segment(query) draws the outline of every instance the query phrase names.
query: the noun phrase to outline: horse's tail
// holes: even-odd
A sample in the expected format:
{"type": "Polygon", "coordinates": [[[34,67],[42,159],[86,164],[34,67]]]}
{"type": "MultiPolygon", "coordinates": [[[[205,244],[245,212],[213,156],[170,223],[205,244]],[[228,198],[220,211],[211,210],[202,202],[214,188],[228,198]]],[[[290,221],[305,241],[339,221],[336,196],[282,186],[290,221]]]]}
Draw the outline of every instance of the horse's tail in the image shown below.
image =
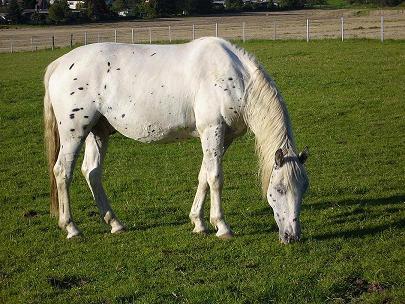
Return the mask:
{"type": "Polygon", "coordinates": [[[260,68],[253,72],[249,83],[245,92],[245,102],[244,119],[248,127],[255,134],[255,144],[259,162],[259,173],[261,181],[263,197],[266,197],[271,174],[275,160],[275,152],[286,142],[291,140],[293,145],[293,138],[288,113],[285,104],[274,83],[268,75],[260,68]]]}
{"type": "Polygon", "coordinates": [[[48,168],[50,179],[50,214],[57,217],[58,211],[58,197],[56,181],[53,171],[53,168],[57,160],[60,148],[59,135],[57,125],[57,123],[49,95],[49,80],[53,72],[57,66],[57,60],[47,66],[44,78],[45,93],[44,100],[44,140],[48,163],[48,168]]]}

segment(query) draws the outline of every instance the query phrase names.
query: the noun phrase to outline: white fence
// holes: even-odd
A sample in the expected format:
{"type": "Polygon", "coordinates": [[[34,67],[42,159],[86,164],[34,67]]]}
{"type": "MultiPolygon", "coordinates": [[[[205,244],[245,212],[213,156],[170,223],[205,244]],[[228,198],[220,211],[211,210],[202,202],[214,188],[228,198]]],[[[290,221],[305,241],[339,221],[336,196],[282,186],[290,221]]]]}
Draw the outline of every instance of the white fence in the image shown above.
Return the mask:
{"type": "Polygon", "coordinates": [[[282,20],[270,19],[265,22],[254,22],[199,24],[146,27],[139,26],[113,29],[99,28],[77,29],[71,33],[65,30],[56,32],[52,34],[39,33],[38,35],[31,35],[24,33],[16,35],[3,35],[0,41],[0,52],[33,51],[40,49],[62,47],[102,42],[144,43],[163,42],[187,41],[206,36],[217,36],[234,40],[268,39],[277,40],[300,39],[308,41],[315,39],[353,39],[357,38],[378,39],[382,42],[386,39],[405,39],[405,15],[387,16],[359,17],[324,19],[282,20]]]}

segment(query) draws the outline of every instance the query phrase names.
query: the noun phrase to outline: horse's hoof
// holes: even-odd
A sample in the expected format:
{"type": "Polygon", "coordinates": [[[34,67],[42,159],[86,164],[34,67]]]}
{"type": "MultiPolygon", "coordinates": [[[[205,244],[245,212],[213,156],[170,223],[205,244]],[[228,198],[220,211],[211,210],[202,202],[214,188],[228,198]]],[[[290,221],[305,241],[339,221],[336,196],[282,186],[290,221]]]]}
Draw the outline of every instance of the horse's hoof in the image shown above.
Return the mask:
{"type": "Polygon", "coordinates": [[[219,235],[217,235],[218,238],[222,240],[227,240],[233,238],[234,234],[232,231],[219,235]]]}
{"type": "Polygon", "coordinates": [[[125,226],[118,222],[118,221],[113,225],[112,226],[111,233],[114,234],[116,234],[124,232],[126,230],[125,226]]]}
{"type": "Polygon", "coordinates": [[[208,229],[200,229],[194,228],[192,232],[195,234],[206,235],[208,234],[208,229]]]}
{"type": "Polygon", "coordinates": [[[67,239],[71,239],[77,237],[79,237],[81,235],[81,231],[78,229],[74,223],[69,223],[66,227],[67,233],[68,231],[67,238],[67,239]]]}

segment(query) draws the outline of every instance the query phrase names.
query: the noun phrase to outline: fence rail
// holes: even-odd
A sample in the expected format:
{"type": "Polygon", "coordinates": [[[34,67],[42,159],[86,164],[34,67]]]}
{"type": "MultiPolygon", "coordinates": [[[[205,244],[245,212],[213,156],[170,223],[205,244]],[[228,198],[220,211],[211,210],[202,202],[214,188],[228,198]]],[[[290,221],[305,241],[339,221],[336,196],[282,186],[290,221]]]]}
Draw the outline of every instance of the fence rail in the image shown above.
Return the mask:
{"type": "Polygon", "coordinates": [[[101,42],[144,43],[151,43],[159,41],[165,41],[170,42],[196,39],[205,36],[217,36],[225,38],[244,41],[254,39],[271,39],[276,40],[299,39],[310,41],[316,39],[354,39],[359,38],[378,39],[382,42],[386,39],[405,39],[405,16],[399,15],[389,17],[377,16],[363,18],[358,17],[323,19],[286,20],[269,18],[266,22],[254,23],[254,22],[199,24],[143,27],[139,26],[113,29],[87,28],[71,33],[66,31],[47,34],[30,35],[22,33],[15,36],[3,34],[0,43],[0,52],[33,51],[43,49],[53,49],[57,47],[63,47],[101,42]]]}

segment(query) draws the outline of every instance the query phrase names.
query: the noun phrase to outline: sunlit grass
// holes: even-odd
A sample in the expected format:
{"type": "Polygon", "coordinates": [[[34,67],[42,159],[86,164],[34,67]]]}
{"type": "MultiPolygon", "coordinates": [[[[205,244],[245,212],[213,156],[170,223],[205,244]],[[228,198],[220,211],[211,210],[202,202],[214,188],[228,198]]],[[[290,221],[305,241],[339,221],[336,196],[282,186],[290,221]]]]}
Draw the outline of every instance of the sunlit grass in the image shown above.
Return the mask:
{"type": "Polygon", "coordinates": [[[302,219],[304,237],[302,242],[288,246],[278,243],[277,228],[268,205],[260,198],[252,136],[248,134],[233,144],[224,159],[225,185],[223,193],[226,217],[236,234],[235,238],[225,242],[217,240],[213,234],[203,237],[192,235],[188,215],[197,185],[197,176],[201,160],[201,149],[197,140],[168,145],[143,145],[117,135],[112,137],[105,165],[105,186],[117,214],[128,227],[128,232],[111,236],[108,229],[95,214],[96,208],[85,182],[77,168],[72,188],[73,216],[84,233],[82,238],[68,241],[48,213],[48,180],[42,141],[42,76],[47,63],[69,50],[42,51],[33,53],[0,54],[0,303],[289,303],[400,303],[405,297],[404,279],[405,123],[405,41],[340,41],[253,41],[242,45],[256,55],[276,81],[286,100],[299,147],[309,146],[311,154],[307,164],[311,185],[303,204],[302,219]]]}

